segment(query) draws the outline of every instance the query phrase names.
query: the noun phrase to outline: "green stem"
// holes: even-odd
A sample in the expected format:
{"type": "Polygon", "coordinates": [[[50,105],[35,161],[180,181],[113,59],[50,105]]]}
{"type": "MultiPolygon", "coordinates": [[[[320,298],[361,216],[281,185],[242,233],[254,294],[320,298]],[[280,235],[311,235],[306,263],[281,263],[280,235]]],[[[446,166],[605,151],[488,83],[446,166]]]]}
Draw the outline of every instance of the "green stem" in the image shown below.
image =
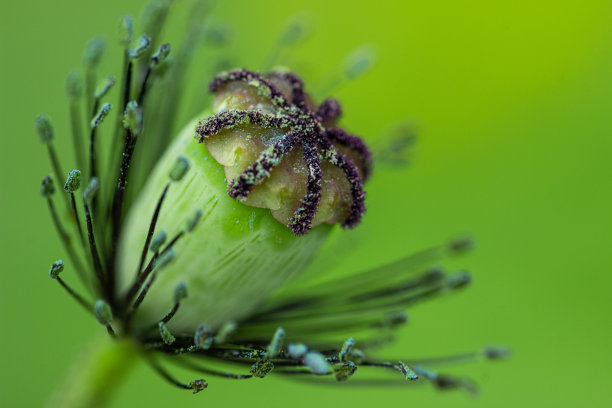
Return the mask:
{"type": "Polygon", "coordinates": [[[96,342],[87,348],[74,362],[69,371],[68,376],[62,385],[55,393],[47,406],[51,408],[70,408],[83,407],[100,408],[106,406],[111,397],[135,363],[141,351],[136,343],[129,339],[121,339],[113,340],[106,338],[96,342]]]}

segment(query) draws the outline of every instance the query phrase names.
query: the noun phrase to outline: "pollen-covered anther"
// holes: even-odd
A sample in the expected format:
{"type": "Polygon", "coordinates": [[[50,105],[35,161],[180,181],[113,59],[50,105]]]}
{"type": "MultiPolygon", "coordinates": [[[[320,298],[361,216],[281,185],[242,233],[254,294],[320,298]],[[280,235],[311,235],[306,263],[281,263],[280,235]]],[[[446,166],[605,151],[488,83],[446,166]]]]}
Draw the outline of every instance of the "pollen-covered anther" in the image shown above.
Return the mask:
{"type": "Polygon", "coordinates": [[[220,73],[209,85],[210,92],[217,92],[216,106],[217,114],[200,122],[196,131],[198,140],[205,143],[212,156],[225,167],[229,196],[250,206],[269,208],[275,218],[289,227],[295,235],[304,235],[313,227],[322,223],[334,224],[340,222],[345,228],[358,225],[365,210],[363,182],[371,173],[371,153],[360,139],[336,127],[335,122],[341,114],[340,104],[335,99],[326,99],[318,108],[305,91],[301,79],[293,73],[274,72],[266,77],[243,69],[220,73]]]}

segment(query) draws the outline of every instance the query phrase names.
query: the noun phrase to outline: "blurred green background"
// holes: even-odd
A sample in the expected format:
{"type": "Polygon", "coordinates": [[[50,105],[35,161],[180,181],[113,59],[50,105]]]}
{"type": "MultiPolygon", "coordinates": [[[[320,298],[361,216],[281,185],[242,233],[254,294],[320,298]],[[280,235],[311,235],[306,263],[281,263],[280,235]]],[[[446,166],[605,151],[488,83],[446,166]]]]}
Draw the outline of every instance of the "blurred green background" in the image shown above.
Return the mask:
{"type": "MultiPolygon", "coordinates": [[[[298,11],[307,11],[315,24],[312,36],[278,59],[302,73],[308,84],[323,85],[349,52],[364,43],[378,47],[378,64],[364,76],[333,91],[344,105],[343,125],[375,144],[382,131],[393,123],[408,118],[417,128],[419,137],[409,170],[380,170],[368,186],[368,213],[361,227],[346,237],[355,241],[356,252],[327,273],[357,270],[394,259],[465,232],[477,237],[477,251],[452,265],[474,271],[475,283],[466,291],[413,309],[412,320],[386,355],[433,356],[476,349],[486,344],[507,344],[515,352],[512,360],[452,367],[452,372],[470,375],[481,384],[481,393],[475,399],[461,392],[441,393],[428,386],[385,387],[318,386],[274,377],[237,383],[211,378],[209,389],[197,396],[169,387],[143,364],[131,373],[113,401],[113,407],[142,406],[360,406],[389,405],[475,407],[530,406],[611,406],[612,321],[610,317],[612,169],[612,1],[377,1],[278,1],[220,1],[214,15],[233,24],[235,31],[229,54],[236,65],[259,68],[286,21],[298,11]]],[[[62,380],[74,356],[102,329],[46,277],[49,264],[64,255],[38,190],[41,177],[50,172],[46,155],[34,131],[33,117],[45,111],[54,121],[60,149],[70,149],[68,106],[64,91],[65,73],[81,64],[83,46],[94,34],[107,36],[110,47],[99,72],[119,74],[120,54],[114,39],[118,17],[126,12],[138,16],[142,1],[142,0],[1,2],[0,8],[0,237],[1,271],[0,406],[42,406],[62,380]]],[[[220,51],[202,47],[191,69],[189,102],[200,99],[220,51]]],[[[179,38],[188,8],[181,1],[173,13],[166,37],[179,38]]]]}

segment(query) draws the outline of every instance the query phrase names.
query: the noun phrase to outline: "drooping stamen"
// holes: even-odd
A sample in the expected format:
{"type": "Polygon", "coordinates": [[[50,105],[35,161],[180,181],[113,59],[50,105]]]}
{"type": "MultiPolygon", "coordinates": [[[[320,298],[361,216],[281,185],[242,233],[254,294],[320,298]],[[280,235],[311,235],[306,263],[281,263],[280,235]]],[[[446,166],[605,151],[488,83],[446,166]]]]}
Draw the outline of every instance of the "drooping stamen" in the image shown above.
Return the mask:
{"type": "Polygon", "coordinates": [[[163,321],[159,321],[157,325],[159,330],[160,335],[164,344],[169,345],[173,344],[176,340],[175,336],[170,332],[163,321]]]}
{"type": "Polygon", "coordinates": [[[84,155],[82,122],[81,117],[80,102],[83,92],[82,78],[78,71],[71,71],[68,75],[66,81],[66,91],[68,96],[70,109],[70,119],[73,143],[74,152],[77,165],[78,168],[85,169],[85,164],[83,159],[84,155]]]}
{"type": "Polygon", "coordinates": [[[247,85],[255,87],[260,95],[269,98],[274,105],[281,110],[290,111],[290,104],[281,92],[261,75],[255,72],[249,71],[245,69],[239,69],[220,73],[209,83],[209,90],[211,93],[215,93],[219,87],[227,83],[235,81],[241,81],[246,83],[247,85]]]}
{"type": "Polygon", "coordinates": [[[319,118],[321,122],[335,121],[341,116],[342,112],[340,104],[337,100],[332,98],[329,98],[324,100],[318,108],[316,113],[319,118]]]}
{"type": "Polygon", "coordinates": [[[320,138],[319,142],[322,146],[323,150],[323,155],[328,162],[343,170],[351,187],[352,202],[349,215],[342,224],[343,227],[350,228],[358,225],[365,210],[364,202],[365,198],[365,193],[363,189],[361,177],[357,169],[350,159],[340,152],[325,138],[320,138]]]}
{"type": "Polygon", "coordinates": [[[304,161],[308,170],[308,174],[307,191],[299,206],[289,223],[289,226],[295,235],[305,235],[310,229],[312,221],[316,213],[321,196],[322,181],[323,177],[319,155],[316,149],[316,143],[311,136],[305,142],[303,146],[304,157],[304,161]]]}
{"type": "Polygon", "coordinates": [[[91,313],[92,311],[92,305],[87,301],[67,284],[65,283],[59,275],[64,269],[64,262],[61,260],[57,260],[51,267],[49,271],[49,277],[57,281],[78,303],[91,313]]]}
{"type": "Polygon", "coordinates": [[[177,358],[170,360],[173,362],[184,367],[206,374],[219,377],[238,380],[249,379],[253,377],[253,375],[247,374],[236,374],[229,372],[215,370],[202,366],[191,361],[185,358],[177,358]]]}
{"type": "Polygon", "coordinates": [[[228,188],[228,193],[230,197],[241,201],[247,197],[254,187],[270,177],[272,170],[280,164],[282,157],[291,151],[295,146],[299,138],[299,134],[294,131],[282,137],[273,145],[262,152],[257,160],[240,174],[237,178],[232,181],[228,188]]]}
{"type": "Polygon", "coordinates": [[[156,361],[150,356],[147,356],[147,361],[152,368],[163,378],[168,382],[173,385],[181,389],[192,390],[194,394],[204,390],[208,385],[204,379],[193,380],[190,384],[185,384],[177,380],[171,375],[156,361]]]}
{"type": "Polygon", "coordinates": [[[361,139],[355,136],[349,134],[345,131],[339,128],[330,128],[326,129],[326,137],[333,143],[337,143],[358,153],[361,158],[362,164],[361,168],[363,173],[363,180],[366,181],[371,174],[372,159],[372,155],[369,149],[361,139]]]}
{"type": "Polygon", "coordinates": [[[277,128],[281,129],[291,127],[292,121],[286,117],[267,114],[256,111],[232,110],[226,110],[199,122],[196,132],[200,136],[198,140],[202,142],[209,137],[217,134],[225,130],[230,130],[238,126],[253,125],[259,126],[265,128],[277,128]]]}

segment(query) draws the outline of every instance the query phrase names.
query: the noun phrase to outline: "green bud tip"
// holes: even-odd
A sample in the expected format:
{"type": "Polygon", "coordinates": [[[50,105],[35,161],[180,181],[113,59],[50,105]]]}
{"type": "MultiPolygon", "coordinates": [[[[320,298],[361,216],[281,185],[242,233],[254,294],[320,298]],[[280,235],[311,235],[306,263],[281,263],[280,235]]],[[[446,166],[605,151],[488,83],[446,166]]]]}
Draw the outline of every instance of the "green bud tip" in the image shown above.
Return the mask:
{"type": "Polygon", "coordinates": [[[98,178],[94,177],[90,180],[90,181],[87,187],[83,193],[83,198],[86,202],[87,201],[92,197],[99,188],[99,182],[98,178]]]}
{"type": "Polygon", "coordinates": [[[285,331],[282,327],[278,327],[276,330],[270,343],[267,347],[267,352],[268,358],[272,358],[276,357],[279,353],[282,346],[282,342],[285,336],[285,331]]]}
{"type": "Polygon", "coordinates": [[[128,50],[128,54],[129,58],[134,59],[139,58],[146,50],[150,46],[151,42],[150,38],[145,34],[143,34],[136,40],[135,45],[128,50]]]}
{"type": "Polygon", "coordinates": [[[97,114],[93,118],[90,123],[91,128],[97,128],[104,119],[108,114],[112,106],[110,103],[104,103],[97,114]]]}
{"type": "Polygon", "coordinates": [[[263,378],[274,368],[274,364],[270,360],[266,359],[259,359],[252,365],[249,371],[254,377],[263,378]]]}
{"type": "Polygon", "coordinates": [[[214,341],[219,344],[225,342],[225,341],[230,335],[236,331],[237,327],[238,327],[236,322],[232,321],[228,321],[223,324],[215,337],[214,341]]]}
{"type": "Polygon", "coordinates": [[[170,44],[165,43],[165,44],[160,45],[156,52],[152,55],[151,60],[152,64],[156,66],[161,62],[165,61],[170,53],[171,49],[170,44]]]}
{"type": "Polygon", "coordinates": [[[291,357],[295,359],[299,359],[301,358],[307,353],[308,349],[306,345],[302,343],[293,343],[288,345],[288,352],[291,357]]]}
{"type": "Polygon", "coordinates": [[[84,56],[84,63],[89,69],[98,65],[103,55],[105,48],[105,41],[100,37],[95,37],[90,40],[85,49],[84,56]]]}
{"type": "Polygon", "coordinates": [[[157,234],[154,236],[149,247],[150,251],[155,252],[157,252],[165,242],[167,238],[167,236],[166,232],[162,230],[157,234]]]}
{"type": "Polygon", "coordinates": [[[155,268],[157,269],[161,269],[167,265],[172,261],[173,261],[176,255],[175,249],[171,248],[162,253],[157,259],[155,262],[155,268]]]}
{"type": "Polygon", "coordinates": [[[48,197],[55,193],[55,188],[52,177],[51,176],[47,176],[45,177],[44,177],[41,183],[41,195],[44,197],[48,197]]]}
{"type": "Polygon", "coordinates": [[[191,232],[195,228],[202,217],[203,215],[203,210],[201,209],[197,209],[191,217],[189,217],[186,223],[186,228],[187,232],[191,232]]]}
{"type": "Polygon", "coordinates": [[[347,361],[347,357],[350,353],[355,343],[354,339],[352,338],[348,338],[343,344],[343,345],[339,353],[339,360],[343,362],[347,361]]]}
{"type": "Polygon", "coordinates": [[[321,353],[314,351],[309,351],[304,357],[303,362],[310,370],[313,374],[318,375],[322,375],[330,373],[331,368],[325,357],[321,353]]]}
{"type": "Polygon", "coordinates": [[[199,348],[204,350],[208,350],[212,345],[214,339],[208,325],[205,323],[201,323],[198,327],[195,333],[194,342],[195,346],[199,348]]]}
{"type": "Polygon", "coordinates": [[[122,16],[119,22],[118,31],[118,40],[120,45],[127,47],[132,40],[133,34],[133,19],[130,15],[126,14],[126,15],[122,16]]]}
{"type": "Polygon", "coordinates": [[[143,114],[142,110],[136,101],[130,101],[127,105],[124,113],[123,120],[123,124],[124,128],[129,129],[134,136],[138,135],[142,132],[143,122],[143,114]]]}
{"type": "Polygon", "coordinates": [[[350,361],[346,362],[340,363],[334,365],[334,373],[336,377],[336,380],[340,382],[348,380],[357,370],[357,365],[350,361]]]}
{"type": "Polygon", "coordinates": [[[166,345],[170,345],[173,344],[176,339],[174,335],[170,332],[163,321],[159,321],[158,324],[160,335],[163,341],[166,345]]]}
{"type": "Polygon", "coordinates": [[[64,268],[64,264],[63,260],[57,260],[51,267],[49,271],[49,277],[53,279],[57,279],[57,278],[64,268]]]}
{"type": "Polygon", "coordinates": [[[183,299],[187,298],[188,294],[187,287],[186,283],[184,281],[180,281],[177,285],[175,289],[174,295],[175,297],[175,303],[179,303],[183,299]]]}
{"type": "Polygon", "coordinates": [[[99,83],[94,94],[94,98],[96,99],[100,99],[105,96],[115,83],[115,77],[111,75],[105,79],[99,82],[99,83]]]}
{"type": "Polygon", "coordinates": [[[71,70],[67,76],[66,81],[66,92],[69,98],[73,99],[77,99],[81,97],[83,93],[83,81],[80,73],[76,70],[71,70]]]}
{"type": "Polygon", "coordinates": [[[186,173],[190,167],[190,163],[186,156],[182,155],[178,155],[177,159],[175,164],[170,172],[169,177],[174,181],[180,181],[186,173]]]}
{"type": "Polygon", "coordinates": [[[418,380],[418,376],[416,372],[403,362],[399,361],[396,367],[404,376],[406,380],[414,381],[418,380]]]}
{"type": "Polygon", "coordinates": [[[105,325],[110,324],[113,318],[111,309],[109,305],[103,300],[97,300],[94,307],[94,311],[96,318],[100,324],[105,325]]]}
{"type": "Polygon", "coordinates": [[[43,144],[46,144],[52,142],[54,138],[54,132],[51,123],[49,119],[46,115],[39,115],[35,120],[37,132],[38,132],[40,140],[43,144]]]}
{"type": "Polygon", "coordinates": [[[197,394],[198,392],[202,391],[208,387],[208,386],[207,382],[203,379],[198,379],[193,381],[188,385],[193,389],[193,394],[197,394]]]}
{"type": "Polygon", "coordinates": [[[81,177],[81,173],[80,171],[75,169],[70,171],[64,186],[64,191],[67,193],[72,193],[76,191],[80,188],[81,177]]]}

